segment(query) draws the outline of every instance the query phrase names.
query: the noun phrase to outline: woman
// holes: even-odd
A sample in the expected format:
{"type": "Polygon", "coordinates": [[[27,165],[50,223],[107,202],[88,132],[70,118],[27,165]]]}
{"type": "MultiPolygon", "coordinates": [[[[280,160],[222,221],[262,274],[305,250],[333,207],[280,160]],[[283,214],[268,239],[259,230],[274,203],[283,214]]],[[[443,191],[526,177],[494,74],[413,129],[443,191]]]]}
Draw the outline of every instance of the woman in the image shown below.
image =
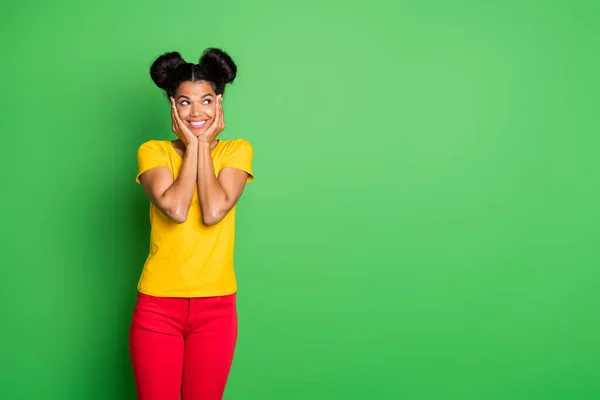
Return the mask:
{"type": "Polygon", "coordinates": [[[151,77],[158,87],[165,91],[171,103],[172,130],[178,136],[177,140],[150,140],[139,147],[137,155],[139,169],[136,181],[142,185],[150,202],[150,250],[138,283],[138,297],[133,315],[130,336],[130,351],[139,400],[211,400],[222,399],[232,361],[237,338],[236,283],[233,261],[235,210],[246,184],[253,179],[251,144],[244,139],[218,140],[218,136],[225,127],[222,100],[225,86],[236,78],[237,66],[225,52],[212,48],[204,51],[198,64],[186,63],[177,52],[166,53],[155,60],[150,69],[151,77]]]}

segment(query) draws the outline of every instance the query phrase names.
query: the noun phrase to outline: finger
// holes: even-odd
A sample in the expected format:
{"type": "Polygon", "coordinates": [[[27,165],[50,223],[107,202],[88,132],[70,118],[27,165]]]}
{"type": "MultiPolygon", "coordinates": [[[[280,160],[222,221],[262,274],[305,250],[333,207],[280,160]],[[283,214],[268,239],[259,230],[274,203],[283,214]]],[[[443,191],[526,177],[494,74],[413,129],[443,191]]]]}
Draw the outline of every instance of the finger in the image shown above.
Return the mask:
{"type": "Polygon", "coordinates": [[[189,137],[193,136],[179,116],[176,106],[174,106],[174,112],[173,110],[174,115],[174,119],[177,131],[178,136],[183,140],[184,137],[188,139],[188,135],[189,137]]]}
{"type": "Polygon", "coordinates": [[[178,111],[174,102],[173,103],[173,110],[174,118],[177,124],[180,128],[183,123],[178,114],[178,111]]]}
{"type": "Polygon", "coordinates": [[[216,124],[217,132],[219,132],[222,128],[223,113],[222,106],[222,95],[220,95],[219,94],[217,103],[215,120],[216,124]]]}
{"type": "Polygon", "coordinates": [[[177,134],[176,123],[175,111],[175,107],[174,103],[173,98],[170,98],[171,102],[171,115],[172,127],[172,131],[177,134]]]}
{"type": "Polygon", "coordinates": [[[215,131],[219,128],[220,110],[219,103],[219,99],[217,95],[216,109],[215,107],[216,111],[215,116],[211,125],[207,130],[207,133],[209,130],[211,134],[214,134],[214,130],[215,131]]]}
{"type": "Polygon", "coordinates": [[[217,115],[218,123],[218,132],[220,132],[225,128],[224,119],[224,111],[222,103],[223,99],[221,94],[218,103],[218,117],[217,115]]]}
{"type": "Polygon", "coordinates": [[[187,134],[187,130],[179,116],[175,105],[173,101],[171,112],[172,120],[172,129],[178,138],[186,144],[188,143],[189,139],[187,134]]]}

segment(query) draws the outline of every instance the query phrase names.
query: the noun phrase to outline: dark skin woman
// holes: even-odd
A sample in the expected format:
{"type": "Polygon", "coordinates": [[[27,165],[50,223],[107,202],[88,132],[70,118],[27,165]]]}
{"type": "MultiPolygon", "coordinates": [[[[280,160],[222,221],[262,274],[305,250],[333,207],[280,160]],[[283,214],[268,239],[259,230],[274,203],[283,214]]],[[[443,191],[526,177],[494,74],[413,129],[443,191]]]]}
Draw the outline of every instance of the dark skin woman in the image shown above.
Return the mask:
{"type": "Polygon", "coordinates": [[[174,140],[151,140],[139,146],[137,182],[142,185],[150,203],[151,230],[149,252],[138,283],[138,298],[133,314],[130,336],[130,351],[139,400],[213,400],[222,399],[232,362],[238,333],[237,288],[233,258],[236,208],[247,183],[253,180],[252,161],[252,147],[246,139],[221,140],[218,135],[225,129],[223,105],[224,87],[235,79],[237,68],[230,56],[221,50],[210,48],[204,51],[197,64],[187,63],[178,52],[165,53],[156,59],[150,69],[150,75],[157,86],[164,90],[169,100],[173,133],[178,137],[174,140]]]}

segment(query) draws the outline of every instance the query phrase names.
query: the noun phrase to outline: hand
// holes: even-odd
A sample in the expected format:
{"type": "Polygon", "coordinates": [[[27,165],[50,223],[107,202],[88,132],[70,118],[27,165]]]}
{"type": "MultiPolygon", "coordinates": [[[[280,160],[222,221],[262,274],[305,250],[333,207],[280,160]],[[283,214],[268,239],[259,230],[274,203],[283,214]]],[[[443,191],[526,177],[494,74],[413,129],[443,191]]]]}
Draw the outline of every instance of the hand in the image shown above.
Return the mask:
{"type": "Polygon", "coordinates": [[[199,136],[198,135],[198,140],[205,143],[211,144],[221,132],[225,129],[224,116],[222,104],[222,95],[218,95],[217,98],[216,110],[216,114],[212,124],[208,127],[206,131],[199,136]]]}
{"type": "Polygon", "coordinates": [[[196,144],[198,140],[196,136],[191,133],[191,132],[183,122],[180,118],[176,108],[175,101],[172,97],[170,98],[172,107],[171,106],[172,129],[175,134],[176,134],[186,147],[190,145],[196,144]]]}

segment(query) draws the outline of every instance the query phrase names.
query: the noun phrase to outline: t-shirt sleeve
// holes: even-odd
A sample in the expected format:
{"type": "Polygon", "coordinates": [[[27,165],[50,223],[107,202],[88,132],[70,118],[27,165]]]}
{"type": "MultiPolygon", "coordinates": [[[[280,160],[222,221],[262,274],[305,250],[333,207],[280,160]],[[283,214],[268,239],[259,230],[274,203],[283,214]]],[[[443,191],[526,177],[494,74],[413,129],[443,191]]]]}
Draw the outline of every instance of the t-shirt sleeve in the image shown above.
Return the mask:
{"type": "Polygon", "coordinates": [[[248,173],[247,183],[252,181],[254,179],[254,175],[252,167],[253,155],[253,146],[246,140],[238,139],[235,144],[229,155],[225,159],[222,168],[230,167],[239,169],[248,173]]]}
{"type": "Polygon", "coordinates": [[[159,146],[152,142],[146,142],[139,147],[137,153],[138,172],[136,176],[136,182],[141,183],[140,179],[140,175],[148,170],[156,167],[163,166],[168,168],[167,160],[164,154],[161,150],[159,146]]]}

